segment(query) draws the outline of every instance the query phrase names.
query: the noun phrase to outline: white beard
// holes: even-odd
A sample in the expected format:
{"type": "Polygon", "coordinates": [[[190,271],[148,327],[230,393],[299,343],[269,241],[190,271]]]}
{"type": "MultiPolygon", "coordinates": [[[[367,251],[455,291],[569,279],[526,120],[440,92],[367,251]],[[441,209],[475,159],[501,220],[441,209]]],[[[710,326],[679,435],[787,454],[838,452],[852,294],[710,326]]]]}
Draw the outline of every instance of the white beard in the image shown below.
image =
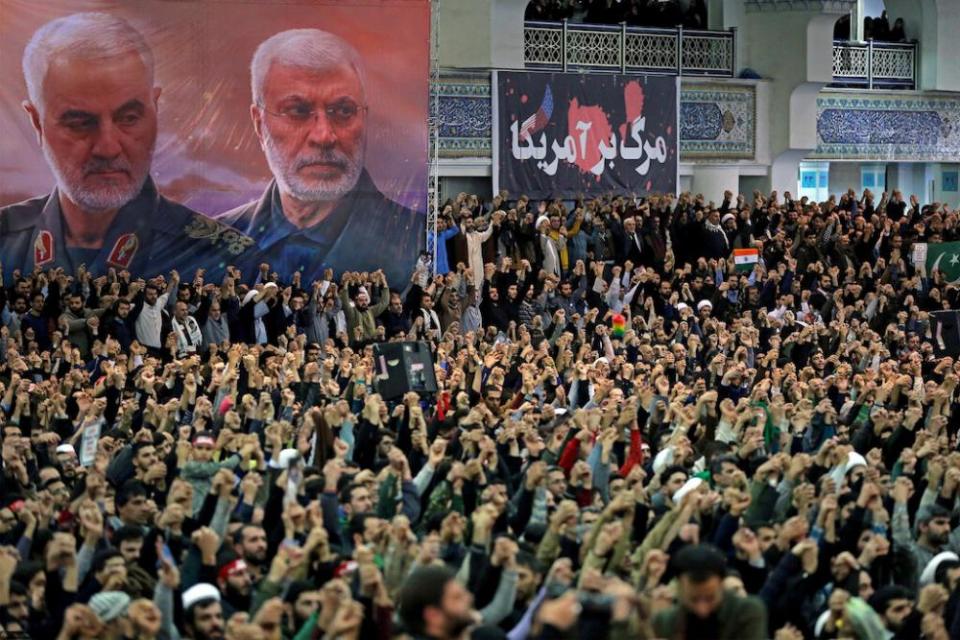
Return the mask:
{"type": "Polygon", "coordinates": [[[149,174],[149,167],[139,175],[134,174],[131,166],[126,161],[96,162],[89,162],[78,170],[73,167],[61,167],[47,145],[43,145],[42,150],[48,164],[55,176],[58,187],[70,200],[78,205],[83,212],[99,213],[118,209],[136,198],[139,194],[149,174]],[[83,184],[84,175],[93,167],[99,165],[129,172],[132,179],[124,185],[110,185],[92,189],[86,188],[83,184]]]}
{"type": "MultiPolygon", "coordinates": [[[[352,158],[339,151],[323,152],[319,151],[308,157],[301,156],[291,161],[287,161],[272,139],[266,127],[263,128],[263,146],[269,167],[281,191],[289,194],[298,200],[305,202],[322,202],[339,200],[347,194],[356,186],[363,169],[363,152],[359,153],[357,158],[352,158]],[[297,170],[309,162],[318,160],[342,163],[346,169],[339,178],[329,180],[305,179],[300,177],[297,170]]],[[[361,149],[365,147],[365,137],[361,144],[361,149]]]]}

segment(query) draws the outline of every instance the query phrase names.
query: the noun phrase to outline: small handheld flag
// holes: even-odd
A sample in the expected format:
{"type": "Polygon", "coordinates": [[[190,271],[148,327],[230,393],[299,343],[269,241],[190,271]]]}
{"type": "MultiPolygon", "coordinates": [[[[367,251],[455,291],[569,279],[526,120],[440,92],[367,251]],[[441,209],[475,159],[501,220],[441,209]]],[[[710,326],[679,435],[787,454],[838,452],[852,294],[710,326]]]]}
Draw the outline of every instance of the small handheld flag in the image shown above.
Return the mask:
{"type": "Polygon", "coordinates": [[[751,271],[759,261],[759,250],[755,248],[750,248],[746,249],[734,249],[734,256],[735,266],[737,271],[751,271]]]}
{"type": "Polygon", "coordinates": [[[614,338],[623,338],[626,331],[626,322],[624,316],[621,314],[613,314],[611,321],[611,333],[614,338]]]}

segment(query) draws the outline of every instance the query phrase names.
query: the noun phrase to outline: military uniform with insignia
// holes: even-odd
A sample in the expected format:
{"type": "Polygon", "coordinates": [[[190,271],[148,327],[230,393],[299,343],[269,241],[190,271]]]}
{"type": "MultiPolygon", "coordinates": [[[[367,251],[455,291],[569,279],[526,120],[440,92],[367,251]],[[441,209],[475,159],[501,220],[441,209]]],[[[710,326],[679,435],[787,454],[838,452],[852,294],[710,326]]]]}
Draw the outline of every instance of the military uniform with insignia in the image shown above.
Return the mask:
{"type": "Polygon", "coordinates": [[[391,286],[403,289],[409,280],[424,243],[425,214],[411,210],[391,200],[378,190],[365,169],[361,174],[355,187],[338,202],[331,213],[318,224],[305,229],[298,229],[285,218],[278,185],[272,180],[261,198],[225,213],[217,218],[255,239],[265,261],[277,272],[287,275],[300,270],[305,282],[321,279],[326,268],[333,268],[338,274],[347,271],[372,271],[383,269],[391,286]]]}
{"type": "Polygon", "coordinates": [[[189,276],[198,268],[205,268],[207,281],[217,282],[222,278],[228,265],[236,266],[247,273],[258,264],[258,252],[252,239],[235,229],[211,219],[159,194],[152,180],[148,179],[139,195],[120,209],[109,230],[100,249],[67,248],[58,192],[0,208],[0,260],[9,269],[19,268],[28,274],[36,267],[44,269],[60,267],[72,274],[82,262],[93,274],[104,275],[110,267],[128,271],[135,277],[149,278],[175,269],[189,276]]]}

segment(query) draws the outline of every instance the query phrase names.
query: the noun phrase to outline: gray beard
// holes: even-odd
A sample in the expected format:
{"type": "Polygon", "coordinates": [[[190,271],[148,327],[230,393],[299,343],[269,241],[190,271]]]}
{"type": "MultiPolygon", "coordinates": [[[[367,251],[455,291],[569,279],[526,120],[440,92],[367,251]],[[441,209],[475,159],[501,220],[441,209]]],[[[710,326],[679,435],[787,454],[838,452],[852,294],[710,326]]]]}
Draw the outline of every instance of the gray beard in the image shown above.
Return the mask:
{"type": "Polygon", "coordinates": [[[49,167],[54,174],[59,190],[64,194],[82,210],[87,213],[100,213],[116,210],[127,204],[138,196],[144,185],[149,174],[149,168],[141,175],[131,175],[132,179],[128,186],[107,187],[94,190],[86,189],[82,184],[85,167],[78,172],[71,170],[66,170],[60,166],[47,145],[43,145],[42,150],[49,167]]]}
{"type": "Polygon", "coordinates": [[[346,170],[340,178],[332,180],[306,181],[298,176],[296,164],[299,159],[288,164],[274,142],[265,126],[263,132],[263,147],[269,167],[281,191],[290,195],[301,202],[326,202],[338,200],[344,197],[356,186],[363,169],[363,153],[356,158],[350,158],[342,154],[336,153],[329,159],[342,162],[346,165],[346,170]]]}

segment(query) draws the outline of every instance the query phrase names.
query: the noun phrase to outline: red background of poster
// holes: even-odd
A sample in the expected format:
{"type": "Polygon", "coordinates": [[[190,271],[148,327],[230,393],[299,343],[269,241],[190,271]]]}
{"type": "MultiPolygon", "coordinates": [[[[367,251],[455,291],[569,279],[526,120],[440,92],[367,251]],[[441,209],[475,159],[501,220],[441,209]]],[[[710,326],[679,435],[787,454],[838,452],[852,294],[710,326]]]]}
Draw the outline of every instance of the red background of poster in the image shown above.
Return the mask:
{"type": "Polygon", "coordinates": [[[253,130],[249,112],[251,102],[249,65],[257,45],[273,34],[290,28],[317,28],[332,32],[353,45],[365,60],[370,116],[365,164],[378,188],[388,197],[416,210],[425,211],[428,135],[427,131],[430,25],[428,1],[416,0],[0,0],[0,206],[50,192],[54,182],[21,103],[27,96],[21,68],[23,49],[37,28],[56,17],[84,11],[106,11],[122,16],[143,34],[153,50],[156,64],[156,85],[162,88],[159,106],[159,133],[151,174],[165,195],[212,217],[260,196],[271,175],[253,130]]]}

